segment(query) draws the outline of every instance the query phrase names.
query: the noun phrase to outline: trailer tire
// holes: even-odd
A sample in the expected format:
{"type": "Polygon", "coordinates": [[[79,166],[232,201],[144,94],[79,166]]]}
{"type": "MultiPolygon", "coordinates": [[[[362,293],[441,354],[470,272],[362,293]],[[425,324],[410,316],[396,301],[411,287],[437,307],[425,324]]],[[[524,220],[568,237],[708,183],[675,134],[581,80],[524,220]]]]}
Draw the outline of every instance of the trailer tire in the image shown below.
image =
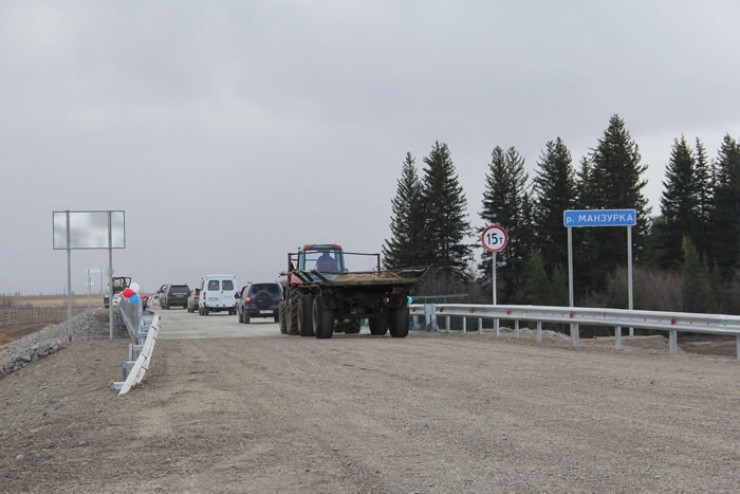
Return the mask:
{"type": "Polygon", "coordinates": [[[311,294],[305,294],[303,295],[299,295],[298,314],[297,318],[298,330],[301,336],[314,336],[313,317],[312,313],[313,297],[311,294]]]}
{"type": "Polygon", "coordinates": [[[321,295],[316,295],[313,300],[312,315],[315,336],[320,339],[325,339],[333,337],[334,327],[334,316],[333,311],[325,306],[321,295]]]}
{"type": "Polygon", "coordinates": [[[284,302],[280,304],[278,314],[278,320],[280,332],[282,334],[287,334],[286,306],[284,302]]]}
{"type": "Polygon", "coordinates": [[[395,308],[390,311],[389,324],[389,330],[392,337],[402,338],[407,336],[409,331],[409,312],[407,307],[400,307],[399,308],[395,308]]]}
{"type": "Polygon", "coordinates": [[[382,336],[386,334],[388,330],[388,320],[385,314],[369,318],[369,328],[372,335],[378,336],[382,336]]]}

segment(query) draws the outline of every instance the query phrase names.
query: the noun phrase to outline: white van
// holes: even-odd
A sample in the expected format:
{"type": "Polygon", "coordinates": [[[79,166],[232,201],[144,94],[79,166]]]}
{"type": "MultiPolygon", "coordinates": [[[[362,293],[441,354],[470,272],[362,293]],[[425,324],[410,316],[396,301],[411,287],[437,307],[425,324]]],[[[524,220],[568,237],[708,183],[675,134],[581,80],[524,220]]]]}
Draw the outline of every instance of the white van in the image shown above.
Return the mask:
{"type": "Polygon", "coordinates": [[[235,294],[237,291],[236,277],[233,275],[224,274],[220,275],[207,275],[202,278],[201,289],[199,296],[199,315],[207,315],[211,312],[227,311],[232,315],[236,313],[236,301],[235,294]]]}

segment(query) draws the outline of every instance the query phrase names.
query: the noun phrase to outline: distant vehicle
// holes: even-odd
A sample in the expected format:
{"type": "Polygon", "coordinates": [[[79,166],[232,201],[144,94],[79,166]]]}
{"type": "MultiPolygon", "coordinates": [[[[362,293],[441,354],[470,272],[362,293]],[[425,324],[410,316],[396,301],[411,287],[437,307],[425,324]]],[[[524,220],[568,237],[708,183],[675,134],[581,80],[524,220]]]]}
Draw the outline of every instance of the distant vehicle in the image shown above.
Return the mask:
{"type": "Polygon", "coordinates": [[[188,298],[187,307],[187,312],[192,313],[199,309],[199,297],[201,289],[199,288],[195,288],[190,291],[188,298]]]}
{"type": "Polygon", "coordinates": [[[232,315],[236,313],[236,301],[235,297],[236,289],[236,276],[227,274],[217,274],[213,275],[207,275],[202,278],[199,300],[199,315],[207,315],[211,312],[227,311],[232,315]]]}
{"type": "Polygon", "coordinates": [[[297,252],[288,254],[288,271],[282,274],[285,278],[283,285],[285,296],[279,310],[281,333],[330,338],[335,332],[356,333],[360,331],[360,321],[366,317],[369,321],[369,328],[372,335],[382,336],[390,332],[392,337],[402,338],[407,336],[409,329],[408,297],[412,287],[425,272],[424,268],[416,269],[412,268],[387,271],[381,271],[380,254],[356,253],[344,252],[339,244],[310,244],[299,248],[297,252]],[[346,266],[346,256],[361,256],[375,259],[375,267],[370,271],[349,271],[346,266]]]}
{"type": "Polygon", "coordinates": [[[279,309],[282,298],[282,287],[276,282],[260,282],[258,283],[250,283],[242,288],[239,293],[235,294],[237,301],[236,305],[238,318],[240,323],[248,324],[251,318],[258,317],[273,317],[275,322],[279,322],[279,309]]]}
{"type": "Polygon", "coordinates": [[[167,288],[168,284],[164,284],[160,286],[160,287],[152,297],[152,302],[155,302],[153,301],[159,302],[161,296],[167,288]]]}
{"type": "Polygon", "coordinates": [[[117,302],[115,300],[115,295],[119,294],[131,284],[131,277],[113,277],[111,281],[112,281],[112,290],[108,290],[110,291],[104,295],[104,307],[109,309],[110,301],[109,294],[111,291],[114,297],[114,301],[113,306],[117,305],[117,302]]]}
{"type": "Polygon", "coordinates": [[[180,307],[187,309],[188,305],[188,296],[190,292],[190,287],[186,284],[170,284],[160,296],[160,305],[163,309],[168,310],[173,306],[180,307]]]}

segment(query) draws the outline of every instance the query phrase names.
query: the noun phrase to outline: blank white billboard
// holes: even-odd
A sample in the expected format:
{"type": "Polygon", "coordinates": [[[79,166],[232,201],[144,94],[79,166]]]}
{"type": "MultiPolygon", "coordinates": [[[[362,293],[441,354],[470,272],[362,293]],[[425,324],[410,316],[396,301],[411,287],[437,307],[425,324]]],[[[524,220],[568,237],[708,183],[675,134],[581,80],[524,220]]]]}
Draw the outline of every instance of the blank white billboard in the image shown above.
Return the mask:
{"type": "Polygon", "coordinates": [[[53,211],[53,250],[102,249],[125,249],[125,211],[118,210],[116,211],[53,211]],[[109,246],[109,217],[110,219],[111,241],[109,246]],[[69,237],[67,227],[67,218],[69,218],[69,237]]]}

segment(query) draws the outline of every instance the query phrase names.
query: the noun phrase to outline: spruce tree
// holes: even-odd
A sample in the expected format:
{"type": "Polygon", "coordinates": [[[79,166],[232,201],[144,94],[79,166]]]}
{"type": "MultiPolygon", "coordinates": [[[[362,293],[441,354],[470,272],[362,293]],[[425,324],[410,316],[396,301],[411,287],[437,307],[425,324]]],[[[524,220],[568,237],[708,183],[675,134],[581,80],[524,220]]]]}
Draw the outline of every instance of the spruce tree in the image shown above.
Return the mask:
{"type": "MultiPolygon", "coordinates": [[[[611,117],[608,128],[591,154],[590,186],[589,190],[591,206],[595,209],[636,209],[637,223],[632,229],[633,249],[634,261],[640,262],[649,223],[647,201],[641,192],[647,182],[640,176],[647,170],[647,165],[641,164],[641,158],[637,144],[632,140],[621,118],[616,114],[611,117]]],[[[626,266],[626,232],[624,228],[598,228],[599,232],[593,234],[595,240],[591,246],[592,252],[598,262],[591,265],[591,277],[590,288],[599,291],[605,290],[607,276],[619,266],[626,266]]]]}
{"type": "Polygon", "coordinates": [[[717,175],[714,193],[714,202],[711,215],[711,227],[712,231],[710,253],[714,262],[716,263],[723,281],[727,282],[733,279],[738,262],[738,249],[740,245],[738,241],[738,234],[740,230],[740,148],[734,139],[726,134],[720,148],[716,164],[717,170],[717,175]]]}
{"type": "Polygon", "coordinates": [[[546,143],[545,151],[541,154],[536,175],[532,182],[535,195],[534,218],[537,240],[546,270],[550,273],[556,265],[567,265],[567,230],[563,225],[563,211],[573,209],[576,202],[576,190],[575,171],[573,167],[570,152],[559,136],[555,141],[550,141],[546,143]]]}
{"type": "Polygon", "coordinates": [[[472,249],[470,244],[466,243],[466,239],[471,232],[471,228],[466,211],[467,202],[461,186],[447,145],[436,141],[428,157],[424,158],[425,167],[423,180],[424,202],[427,220],[424,238],[427,248],[425,264],[434,264],[445,273],[464,279],[468,264],[472,257],[472,249]]]}
{"type": "Polygon", "coordinates": [[[687,237],[693,239],[695,229],[698,223],[698,184],[695,174],[695,158],[684,137],[675,140],[671,152],[670,160],[666,169],[666,179],[663,183],[664,188],[661,198],[661,207],[662,221],[656,225],[657,245],[659,252],[659,264],[662,269],[677,268],[683,263],[683,254],[682,238],[687,237]]]}
{"type": "MultiPolygon", "coordinates": [[[[598,253],[593,246],[599,241],[597,237],[598,229],[592,228],[571,228],[573,259],[574,294],[576,299],[588,293],[593,283],[592,267],[598,263],[598,253]]],[[[580,166],[576,175],[576,197],[574,209],[594,209],[592,185],[593,164],[589,156],[584,156],[580,161],[580,166]]],[[[566,263],[563,269],[566,279],[566,290],[567,288],[568,267],[566,263]]],[[[566,306],[569,301],[569,293],[566,291],[566,306]]]]}
{"type": "Polygon", "coordinates": [[[390,227],[392,235],[390,239],[386,239],[382,248],[384,265],[387,269],[391,269],[421,265],[425,262],[424,255],[424,241],[425,221],[422,184],[418,177],[414,157],[408,152],[403,163],[401,177],[397,182],[397,192],[392,201],[392,215],[390,227]]]}
{"type": "Polygon", "coordinates": [[[550,283],[541,252],[535,249],[531,249],[525,260],[525,280],[526,290],[523,301],[528,304],[535,305],[551,305],[551,288],[550,283]]]}
{"type": "Polygon", "coordinates": [[[683,311],[687,312],[710,313],[717,309],[717,299],[714,286],[710,270],[703,263],[700,255],[694,245],[687,236],[682,241],[682,247],[684,251],[682,268],[683,286],[683,311]]]}
{"type": "Polygon", "coordinates": [[[697,137],[695,147],[695,155],[696,163],[694,176],[696,183],[696,191],[697,219],[698,223],[695,230],[695,245],[700,255],[706,259],[708,255],[711,215],[713,197],[715,172],[711,162],[707,159],[705,147],[697,137]]]}
{"type": "MultiPolygon", "coordinates": [[[[486,226],[494,224],[501,226],[508,232],[509,244],[503,251],[497,254],[497,283],[500,287],[501,300],[508,304],[522,302],[526,292],[525,273],[525,260],[529,250],[534,244],[534,232],[532,222],[533,210],[531,197],[527,189],[528,176],[524,169],[524,160],[512,146],[505,152],[498,145],[493,151],[486,179],[483,197],[483,209],[480,215],[486,226]]],[[[484,250],[479,268],[483,280],[490,284],[492,254],[484,250]]]]}

